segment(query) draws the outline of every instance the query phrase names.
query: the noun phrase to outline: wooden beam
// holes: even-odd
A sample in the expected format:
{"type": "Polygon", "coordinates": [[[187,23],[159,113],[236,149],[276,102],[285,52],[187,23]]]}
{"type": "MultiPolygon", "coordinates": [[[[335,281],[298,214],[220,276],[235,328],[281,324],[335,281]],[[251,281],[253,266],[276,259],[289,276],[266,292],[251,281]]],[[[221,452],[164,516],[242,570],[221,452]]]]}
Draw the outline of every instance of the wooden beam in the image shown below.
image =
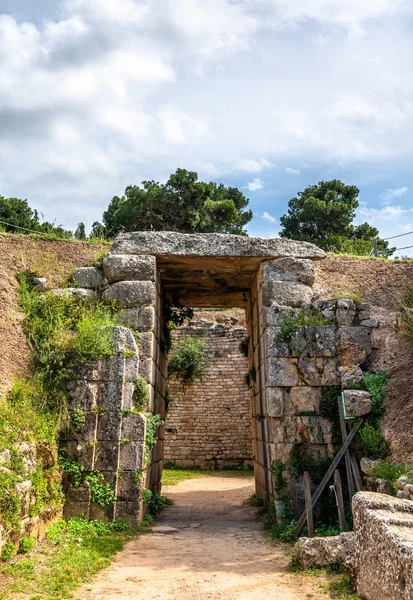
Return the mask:
{"type": "Polygon", "coordinates": [[[338,512],[339,524],[340,528],[340,532],[344,532],[346,529],[346,523],[344,505],[342,489],[340,472],[336,469],[334,472],[334,489],[335,493],[338,512]]]}
{"type": "Polygon", "coordinates": [[[350,459],[354,478],[356,485],[357,491],[362,491],[365,489],[364,488],[360,472],[358,465],[357,459],[353,450],[350,450],[350,459]]]}
{"type": "MultiPolygon", "coordinates": [[[[327,484],[344,455],[354,438],[364,419],[359,418],[355,423],[345,442],[338,452],[314,494],[312,497],[312,508],[314,508],[322,493],[327,484]]],[[[293,532],[293,537],[297,538],[306,520],[306,514],[304,510],[293,532]]]]}
{"type": "Polygon", "coordinates": [[[307,521],[308,536],[310,538],[314,538],[314,528],[313,515],[311,495],[311,482],[310,477],[308,472],[305,472],[303,476],[305,502],[306,519],[307,521]]]}
{"type": "MultiPolygon", "coordinates": [[[[345,454],[345,462],[347,479],[350,504],[354,495],[354,489],[352,469],[351,464],[349,451],[347,450],[345,454]]],[[[342,397],[341,395],[337,397],[338,403],[339,412],[340,420],[340,425],[343,443],[345,443],[347,436],[347,431],[342,397]]]]}

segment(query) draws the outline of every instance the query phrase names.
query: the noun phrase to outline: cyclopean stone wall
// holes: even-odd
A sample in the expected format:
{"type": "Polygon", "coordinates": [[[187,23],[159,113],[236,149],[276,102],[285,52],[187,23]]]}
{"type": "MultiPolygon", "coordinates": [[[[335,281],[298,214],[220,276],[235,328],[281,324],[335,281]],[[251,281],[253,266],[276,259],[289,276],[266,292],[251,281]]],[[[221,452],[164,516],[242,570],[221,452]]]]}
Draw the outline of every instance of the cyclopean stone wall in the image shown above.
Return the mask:
{"type": "MultiPolygon", "coordinates": [[[[351,300],[319,302],[314,298],[314,261],[323,259],[326,253],[312,244],[282,239],[267,240],[220,234],[183,234],[167,232],[134,232],[120,235],[115,241],[109,255],[104,261],[103,297],[118,303],[124,325],[140,333],[139,371],[149,383],[152,394],[146,410],[165,417],[165,389],[167,370],[167,358],[165,354],[163,312],[164,301],[179,301],[184,305],[194,307],[238,307],[246,310],[249,339],[249,356],[254,467],[257,493],[268,503],[276,496],[276,473],[282,470],[288,487],[289,466],[293,449],[308,456],[320,457],[332,454],[331,423],[320,415],[320,397],[323,387],[340,386],[347,389],[362,376],[360,367],[371,350],[370,332],[375,323],[369,320],[368,306],[356,307],[351,300]],[[329,318],[328,324],[320,327],[300,327],[296,316],[303,310],[329,318]],[[282,340],[281,325],[287,316],[297,323],[291,339],[282,340]]],[[[160,425],[157,432],[159,440],[150,456],[142,484],[156,494],[160,489],[165,427],[160,425]]],[[[349,410],[364,403],[352,393],[347,399],[349,410]]],[[[136,435],[144,447],[144,431],[137,426],[136,435]]],[[[73,293],[88,296],[85,290],[75,289],[73,293]]],[[[118,422],[122,423],[123,415],[118,411],[118,422]]],[[[135,491],[135,502],[139,502],[140,494],[135,491]]]]}
{"type": "Polygon", "coordinates": [[[244,376],[248,369],[248,360],[240,353],[239,346],[241,341],[247,337],[244,311],[232,311],[226,318],[217,313],[211,321],[211,313],[205,312],[195,313],[195,318],[186,325],[172,332],[173,344],[172,351],[179,345],[179,341],[188,336],[203,338],[206,343],[205,351],[207,358],[202,376],[194,381],[184,384],[181,377],[174,375],[168,379],[169,392],[171,398],[166,419],[164,461],[173,463],[179,466],[199,466],[203,468],[221,468],[225,466],[240,466],[253,465],[249,390],[244,381],[244,376]]]}

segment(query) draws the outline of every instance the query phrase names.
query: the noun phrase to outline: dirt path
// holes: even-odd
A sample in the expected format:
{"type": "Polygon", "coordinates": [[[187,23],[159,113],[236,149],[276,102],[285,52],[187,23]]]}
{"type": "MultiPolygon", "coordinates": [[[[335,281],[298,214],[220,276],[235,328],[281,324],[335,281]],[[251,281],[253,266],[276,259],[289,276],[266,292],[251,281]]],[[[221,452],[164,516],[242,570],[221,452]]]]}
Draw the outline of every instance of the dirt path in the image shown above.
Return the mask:
{"type": "Polygon", "coordinates": [[[78,598],[93,600],[129,600],[133,599],[156,600],[260,600],[267,598],[278,600],[298,600],[327,598],[320,588],[322,580],[288,573],[286,566],[288,561],[282,548],[270,544],[264,535],[262,522],[257,516],[257,510],[243,505],[243,501],[254,491],[253,478],[223,474],[203,477],[184,481],[175,486],[165,487],[163,491],[175,503],[172,507],[165,510],[154,526],[167,526],[177,529],[168,534],[154,533],[138,537],[129,543],[108,569],[99,575],[92,585],[80,591],[78,598]]]}

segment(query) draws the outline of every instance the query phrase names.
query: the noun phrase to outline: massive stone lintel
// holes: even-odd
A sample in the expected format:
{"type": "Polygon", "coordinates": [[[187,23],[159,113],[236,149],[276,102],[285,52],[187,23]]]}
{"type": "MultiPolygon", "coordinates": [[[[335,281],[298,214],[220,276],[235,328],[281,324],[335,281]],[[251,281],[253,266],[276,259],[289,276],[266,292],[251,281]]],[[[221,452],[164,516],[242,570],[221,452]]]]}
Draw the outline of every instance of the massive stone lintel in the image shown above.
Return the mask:
{"type": "Polygon", "coordinates": [[[282,238],[265,239],[225,234],[185,234],[174,232],[132,232],[119,235],[114,242],[110,254],[146,254],[164,257],[204,257],[217,258],[238,257],[271,259],[289,257],[306,258],[316,260],[325,259],[326,253],[315,245],[307,242],[299,242],[282,238]]]}

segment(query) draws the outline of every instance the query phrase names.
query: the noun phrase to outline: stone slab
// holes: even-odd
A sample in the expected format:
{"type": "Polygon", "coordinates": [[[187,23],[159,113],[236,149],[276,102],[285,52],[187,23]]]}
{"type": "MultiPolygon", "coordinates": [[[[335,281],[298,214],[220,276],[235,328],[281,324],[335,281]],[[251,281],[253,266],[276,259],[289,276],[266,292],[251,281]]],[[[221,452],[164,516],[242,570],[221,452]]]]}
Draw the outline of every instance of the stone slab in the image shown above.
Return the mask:
{"type": "Polygon", "coordinates": [[[122,281],[112,284],[103,294],[104,298],[115,301],[118,305],[125,308],[132,307],[140,307],[146,305],[155,303],[156,291],[154,283],[149,281],[122,281]]]}
{"type": "Polygon", "coordinates": [[[140,308],[126,308],[119,313],[119,320],[126,326],[142,332],[151,331],[155,330],[155,311],[153,307],[144,307],[140,308]]]}
{"type": "Polygon", "coordinates": [[[327,254],[315,245],[305,242],[299,242],[282,238],[265,239],[225,234],[185,234],[173,232],[132,232],[119,235],[115,240],[109,255],[122,254],[141,254],[166,257],[215,257],[219,258],[232,257],[271,258],[293,257],[317,260],[325,258],[327,254]]]}
{"type": "Polygon", "coordinates": [[[347,390],[349,389],[343,391],[345,409],[347,417],[358,417],[367,414],[371,411],[372,407],[372,400],[369,393],[363,390],[347,390]]]}
{"type": "Polygon", "coordinates": [[[262,290],[262,302],[264,306],[270,306],[274,303],[282,306],[301,307],[310,304],[314,293],[312,288],[306,284],[284,281],[263,281],[262,290]]]}
{"type": "Polygon", "coordinates": [[[139,280],[140,281],[156,281],[156,261],[155,257],[146,255],[140,256],[129,254],[122,255],[118,254],[111,254],[103,260],[103,271],[107,280],[111,283],[119,282],[124,280],[129,281],[139,280]]]}
{"type": "Polygon", "coordinates": [[[352,532],[346,532],[336,536],[308,538],[304,537],[300,538],[296,544],[293,551],[294,557],[298,559],[301,567],[305,568],[318,567],[316,568],[333,567],[341,567],[348,558],[354,554],[355,550],[355,534],[352,532]]]}
{"type": "Polygon", "coordinates": [[[100,288],[104,286],[105,282],[103,275],[101,270],[95,267],[82,267],[74,269],[73,273],[73,277],[80,287],[95,290],[100,288]]]}
{"type": "Polygon", "coordinates": [[[311,285],[313,285],[315,280],[315,271],[314,262],[309,259],[304,259],[290,258],[288,257],[264,262],[262,265],[262,280],[299,282],[311,285]]]}

